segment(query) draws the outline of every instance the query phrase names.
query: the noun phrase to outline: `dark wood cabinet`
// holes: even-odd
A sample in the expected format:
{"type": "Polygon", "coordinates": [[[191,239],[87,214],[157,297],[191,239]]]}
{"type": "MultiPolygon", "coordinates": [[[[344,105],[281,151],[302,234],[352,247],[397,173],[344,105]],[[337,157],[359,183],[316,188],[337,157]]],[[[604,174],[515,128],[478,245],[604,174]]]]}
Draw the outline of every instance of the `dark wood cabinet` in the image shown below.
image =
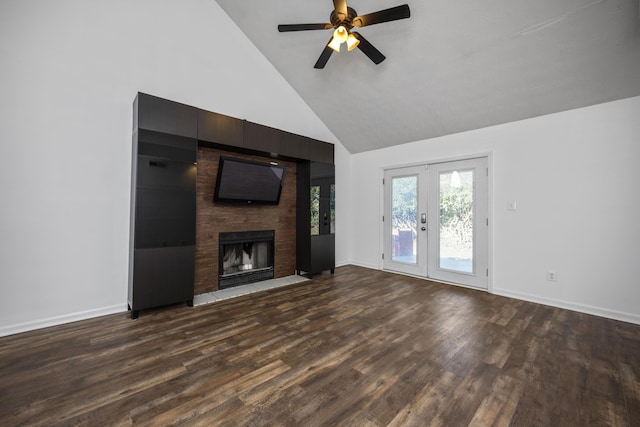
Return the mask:
{"type": "Polygon", "coordinates": [[[193,299],[193,293],[195,245],[180,247],[167,247],[134,249],[134,266],[133,281],[135,285],[130,291],[131,295],[129,305],[131,309],[132,318],[136,318],[141,310],[182,302],[192,305],[193,299]]]}
{"type": "Polygon", "coordinates": [[[333,274],[335,267],[335,170],[333,163],[311,162],[300,162],[298,166],[297,185],[297,228],[296,233],[297,245],[296,268],[298,274],[305,273],[310,277],[325,270],[330,270],[333,274]]]}
{"type": "Polygon", "coordinates": [[[128,304],[133,318],[137,317],[140,310],[176,303],[185,302],[189,305],[193,305],[195,252],[195,220],[197,139],[184,134],[195,135],[196,123],[189,118],[181,104],[172,103],[165,105],[150,97],[142,94],[134,104],[134,112],[137,112],[138,124],[147,127],[135,129],[133,136],[130,251],[130,267],[128,293],[128,304]],[[164,122],[155,115],[176,114],[176,119],[164,122]],[[176,132],[176,134],[162,132],[162,130],[176,132]]]}
{"type": "Polygon", "coordinates": [[[154,150],[167,150],[181,138],[196,139],[203,146],[216,146],[270,156],[326,163],[334,163],[334,145],[329,143],[240,119],[205,110],[139,92],[134,102],[133,131],[157,142],[154,150]]]}
{"type": "MultiPolygon", "coordinates": [[[[313,145],[313,140],[302,138],[296,135],[287,133],[281,136],[282,138],[280,154],[284,156],[299,159],[311,160],[310,157],[311,145],[313,145]]],[[[333,157],[333,150],[331,150],[331,154],[333,157]]]]}
{"type": "Polygon", "coordinates": [[[235,118],[216,113],[200,110],[198,111],[197,136],[200,141],[210,143],[224,145],[234,147],[244,147],[245,121],[235,118]]]}
{"type": "Polygon", "coordinates": [[[317,164],[328,164],[333,165],[334,161],[334,146],[335,145],[320,141],[315,141],[315,144],[310,144],[308,158],[313,162],[317,164]]]}
{"type": "Polygon", "coordinates": [[[330,164],[334,163],[334,145],[321,141],[273,128],[246,121],[244,121],[244,148],[269,155],[294,159],[302,159],[330,164]]]}
{"type": "Polygon", "coordinates": [[[246,121],[244,123],[244,147],[265,153],[282,154],[281,149],[283,142],[285,132],[272,128],[246,121]]]}
{"type": "Polygon", "coordinates": [[[134,102],[134,131],[141,129],[154,131],[170,135],[197,138],[198,109],[193,107],[150,95],[139,93],[134,102]]]}
{"type": "Polygon", "coordinates": [[[138,92],[134,103],[132,169],[130,256],[128,303],[133,318],[137,317],[139,310],[181,302],[193,305],[196,231],[196,179],[198,147],[222,147],[227,150],[273,158],[282,158],[297,162],[298,167],[296,188],[297,248],[296,270],[310,275],[335,268],[335,236],[333,226],[335,218],[334,195],[334,145],[266,126],[208,111],[138,92]]]}

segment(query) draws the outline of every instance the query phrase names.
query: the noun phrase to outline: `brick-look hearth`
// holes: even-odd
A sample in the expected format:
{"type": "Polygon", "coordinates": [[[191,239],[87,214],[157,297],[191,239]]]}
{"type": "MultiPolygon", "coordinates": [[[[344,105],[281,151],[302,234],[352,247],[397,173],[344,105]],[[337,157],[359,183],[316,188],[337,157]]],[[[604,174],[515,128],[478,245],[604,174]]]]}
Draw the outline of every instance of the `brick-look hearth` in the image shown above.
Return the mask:
{"type": "Polygon", "coordinates": [[[198,148],[196,216],[195,282],[194,289],[195,295],[211,292],[218,290],[218,233],[232,231],[275,230],[275,278],[284,277],[294,274],[296,254],[296,163],[278,160],[278,163],[286,168],[284,183],[279,205],[243,205],[217,204],[213,202],[213,196],[217,174],[218,162],[221,155],[268,163],[272,159],[207,148],[198,148]]]}

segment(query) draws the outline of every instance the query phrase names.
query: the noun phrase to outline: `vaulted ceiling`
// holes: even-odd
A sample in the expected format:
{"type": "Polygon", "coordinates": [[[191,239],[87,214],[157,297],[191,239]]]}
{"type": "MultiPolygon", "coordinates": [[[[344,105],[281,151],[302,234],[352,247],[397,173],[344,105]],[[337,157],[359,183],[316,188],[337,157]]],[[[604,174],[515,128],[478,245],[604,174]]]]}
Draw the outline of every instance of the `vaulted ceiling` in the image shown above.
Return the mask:
{"type": "Polygon", "coordinates": [[[324,69],[313,69],[314,65],[331,36],[331,30],[279,33],[277,24],[327,23],[334,6],[331,0],[215,0],[350,152],[355,153],[489,126],[629,97],[640,95],[640,0],[396,0],[347,0],[348,5],[361,15],[409,2],[411,18],[364,27],[357,30],[387,58],[377,66],[358,49],[333,53],[324,69]]]}

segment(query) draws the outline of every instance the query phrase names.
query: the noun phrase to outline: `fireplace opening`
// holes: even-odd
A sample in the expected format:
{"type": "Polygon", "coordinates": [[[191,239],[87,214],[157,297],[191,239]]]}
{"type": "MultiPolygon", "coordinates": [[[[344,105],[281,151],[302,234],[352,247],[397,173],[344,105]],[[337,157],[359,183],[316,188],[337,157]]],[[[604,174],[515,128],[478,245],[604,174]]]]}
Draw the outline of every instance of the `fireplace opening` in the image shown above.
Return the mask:
{"type": "Polygon", "coordinates": [[[219,233],[219,290],[274,278],[274,230],[262,230],[260,231],[232,232],[219,233]]]}

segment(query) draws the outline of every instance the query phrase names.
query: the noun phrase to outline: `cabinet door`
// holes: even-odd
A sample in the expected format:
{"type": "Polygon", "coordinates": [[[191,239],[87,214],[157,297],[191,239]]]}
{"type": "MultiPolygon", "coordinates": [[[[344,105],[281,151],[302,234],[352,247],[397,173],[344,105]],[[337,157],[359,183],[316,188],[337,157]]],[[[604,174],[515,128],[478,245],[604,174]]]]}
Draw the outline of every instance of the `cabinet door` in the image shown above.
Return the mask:
{"type": "Polygon", "coordinates": [[[140,129],[145,129],[164,133],[172,135],[178,135],[193,138],[197,138],[197,110],[196,108],[150,95],[139,93],[134,102],[134,126],[140,129]]]}
{"type": "Polygon", "coordinates": [[[311,235],[323,235],[335,233],[335,184],[327,178],[313,180],[310,190],[311,204],[311,235]]]}
{"type": "Polygon", "coordinates": [[[334,164],[312,162],[310,168],[309,204],[310,220],[310,255],[308,267],[308,273],[313,274],[328,270],[333,270],[335,266],[335,190],[334,164]]]}
{"type": "Polygon", "coordinates": [[[188,191],[195,191],[197,174],[197,167],[193,162],[189,162],[145,155],[138,155],[137,176],[137,188],[154,189],[170,189],[188,191]]]}
{"type": "Polygon", "coordinates": [[[136,193],[135,234],[134,244],[136,249],[143,248],[183,246],[195,245],[195,231],[196,195],[194,191],[184,191],[172,189],[138,189],[136,193]]]}
{"type": "Polygon", "coordinates": [[[311,184],[310,189],[311,213],[311,236],[335,234],[335,189],[334,166],[330,164],[316,163],[312,163],[311,168],[311,184]]]}
{"type": "Polygon", "coordinates": [[[324,235],[312,236],[311,241],[311,246],[312,258],[310,270],[311,274],[328,270],[333,270],[335,267],[335,234],[326,234],[324,235]]]}
{"type": "Polygon", "coordinates": [[[198,113],[198,140],[219,144],[222,144],[234,147],[244,147],[244,121],[242,120],[216,113],[200,110],[198,113]]]}
{"type": "Polygon", "coordinates": [[[133,279],[135,286],[130,291],[130,303],[132,310],[138,310],[191,300],[193,299],[195,246],[186,247],[134,249],[134,275],[133,279]]]}
{"type": "Polygon", "coordinates": [[[281,149],[281,143],[286,134],[285,132],[275,129],[257,124],[245,120],[244,125],[244,147],[253,150],[255,150],[266,153],[277,153],[282,154],[281,149]]]}

